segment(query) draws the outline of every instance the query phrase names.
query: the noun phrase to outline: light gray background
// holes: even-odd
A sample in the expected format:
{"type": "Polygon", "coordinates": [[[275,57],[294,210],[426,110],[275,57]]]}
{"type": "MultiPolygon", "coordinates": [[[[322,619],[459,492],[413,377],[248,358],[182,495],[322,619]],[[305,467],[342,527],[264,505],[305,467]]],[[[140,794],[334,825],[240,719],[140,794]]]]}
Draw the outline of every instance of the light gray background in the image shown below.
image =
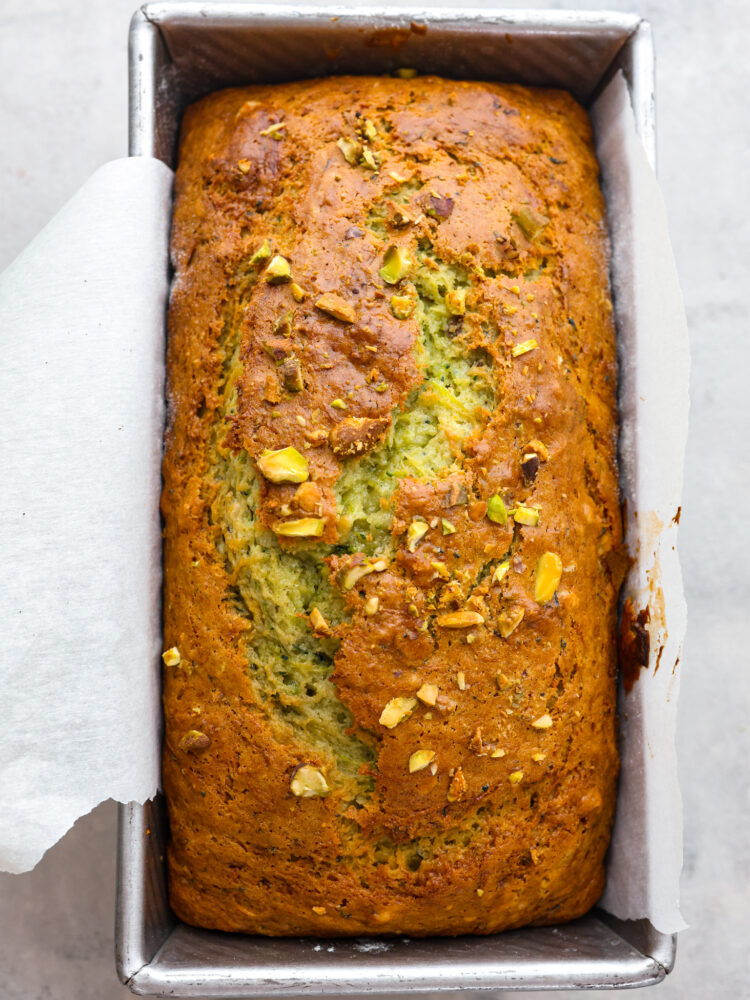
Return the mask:
{"type": "MultiPolygon", "coordinates": [[[[676,970],[653,996],[694,1000],[750,998],[750,976],[746,973],[750,936],[750,799],[748,719],[750,712],[750,343],[747,318],[748,273],[750,262],[750,0],[610,0],[609,9],[638,12],[652,21],[657,45],[658,145],[659,173],[667,204],[691,332],[693,356],[692,409],[680,543],[689,609],[689,630],[683,658],[679,751],[686,820],[682,910],[691,927],[680,936],[676,970]]],[[[12,259],[98,165],[126,153],[126,35],[135,0],[0,0],[0,270],[12,259]]],[[[0,999],[122,1000],[130,994],[116,981],[112,952],[116,810],[108,802],[80,821],[28,876],[0,875],[0,999]]],[[[515,3],[513,7],[570,7],[551,1],[546,3],[515,3]]],[[[579,0],[578,7],[593,9],[606,4],[579,0]]]]}

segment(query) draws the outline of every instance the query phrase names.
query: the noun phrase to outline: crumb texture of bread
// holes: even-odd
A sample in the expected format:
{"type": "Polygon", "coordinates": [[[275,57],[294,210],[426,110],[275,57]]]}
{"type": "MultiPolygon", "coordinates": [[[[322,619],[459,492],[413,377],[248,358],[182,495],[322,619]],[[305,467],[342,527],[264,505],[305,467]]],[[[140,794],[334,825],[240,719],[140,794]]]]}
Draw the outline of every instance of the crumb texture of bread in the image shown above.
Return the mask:
{"type": "Polygon", "coordinates": [[[616,791],[616,604],[624,566],[616,462],[616,362],[604,207],[587,115],[566,92],[446,80],[348,77],[216,92],[186,110],[181,137],[171,249],[175,272],[169,313],[168,424],[164,467],[165,649],[165,717],[164,778],[171,828],[168,863],[171,904],[179,918],[197,926],[269,935],[474,934],[566,921],[587,912],[601,894],[616,791]]]}

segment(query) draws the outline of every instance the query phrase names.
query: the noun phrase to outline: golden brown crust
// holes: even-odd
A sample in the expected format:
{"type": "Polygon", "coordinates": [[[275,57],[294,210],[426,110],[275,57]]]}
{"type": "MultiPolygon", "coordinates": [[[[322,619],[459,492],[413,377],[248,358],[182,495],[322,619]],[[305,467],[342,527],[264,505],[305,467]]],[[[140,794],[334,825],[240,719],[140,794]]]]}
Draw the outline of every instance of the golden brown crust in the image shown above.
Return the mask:
{"type": "MultiPolygon", "coordinates": [[[[165,783],[171,822],[170,897],[178,917],[199,926],[276,935],[493,933],[504,928],[564,921],[584,913],[599,897],[614,805],[616,772],[614,696],[616,575],[609,567],[621,543],[615,457],[615,363],[603,205],[587,116],[566,93],[428,78],[346,78],[222,91],[188,109],[183,126],[172,241],[176,274],[169,315],[169,426],[165,472],[165,646],[179,646],[182,664],[165,670],[165,783]],[[341,626],[333,676],[339,696],[376,752],[373,793],[355,809],[337,794],[303,799],[290,794],[290,776],[302,760],[335,767],[288,738],[256,694],[247,667],[248,622],[226,598],[230,581],[209,509],[218,486],[207,473],[207,449],[217,415],[225,323],[239,323],[242,336],[239,406],[228,444],[251,455],[293,444],[305,453],[318,494],[264,482],[256,515],[271,527],[285,509],[314,510],[325,519],[324,542],[336,543],[339,528],[333,490],[343,461],[375,446],[420,380],[416,319],[396,319],[379,272],[389,241],[414,247],[426,235],[439,259],[471,270],[473,292],[460,328],[467,351],[482,349],[491,360],[497,403],[462,449],[457,469],[437,480],[401,479],[393,499],[394,560],[345,594],[352,619],[341,626]],[[258,281],[239,304],[238,275],[265,238],[287,258],[305,298],[297,303],[289,285],[258,281]],[[377,172],[348,163],[335,142],[356,129],[357,113],[390,124],[372,146],[382,161],[377,172]],[[428,683],[441,690],[435,707],[420,704],[406,723],[386,730],[378,721],[386,703],[428,683]],[[542,511],[538,526],[499,524],[487,518],[487,500],[496,493],[542,511]],[[564,572],[554,600],[540,606],[534,598],[536,563],[548,551],[559,555],[564,572]],[[389,194],[401,184],[393,176],[418,180],[407,209],[418,222],[403,224],[389,194]],[[278,386],[279,363],[291,340],[304,388],[278,386]],[[524,204],[548,220],[541,241],[526,236],[513,213],[524,204]],[[314,304],[329,292],[354,308],[354,322],[342,321],[314,304]],[[406,763],[417,748],[434,750],[439,767],[410,774],[406,763]],[[403,541],[415,515],[433,525],[412,553],[403,541]],[[446,628],[440,618],[468,610],[484,619],[476,628],[446,628]],[[383,240],[367,224],[374,203],[391,215],[383,240]],[[485,571],[510,553],[511,568],[499,585],[485,571]],[[451,581],[437,593],[435,564],[450,564],[451,581]],[[197,729],[211,745],[191,748],[184,735],[197,729]],[[514,358],[513,346],[533,338],[537,348],[514,358]],[[377,594],[379,614],[364,614],[365,602],[377,594]],[[439,525],[445,517],[457,530],[446,538],[439,525]],[[291,310],[294,326],[276,334],[291,310]]],[[[332,580],[357,558],[343,553],[330,558],[332,580]]]]}

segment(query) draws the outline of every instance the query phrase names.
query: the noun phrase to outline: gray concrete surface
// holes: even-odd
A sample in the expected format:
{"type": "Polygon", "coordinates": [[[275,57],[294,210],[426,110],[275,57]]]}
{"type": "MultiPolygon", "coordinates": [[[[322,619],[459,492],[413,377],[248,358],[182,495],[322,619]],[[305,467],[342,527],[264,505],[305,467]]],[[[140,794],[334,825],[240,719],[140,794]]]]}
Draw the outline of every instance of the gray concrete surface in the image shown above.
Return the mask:
{"type": "MultiPolygon", "coordinates": [[[[747,630],[750,619],[750,459],[750,344],[747,297],[750,246],[750,3],[745,0],[644,0],[640,2],[579,0],[578,7],[636,10],[653,22],[658,54],[658,161],[687,307],[693,350],[692,417],[680,542],[689,608],[679,730],[679,751],[686,820],[682,909],[691,927],[681,935],[675,972],[657,990],[662,1000],[750,999],[746,969],[750,931],[750,736],[750,657],[747,630]]],[[[126,152],[126,31],[134,0],[3,0],[0,12],[0,268],[4,267],[97,165],[126,152]]],[[[116,982],[112,954],[116,808],[108,802],[80,821],[30,875],[0,877],[0,1000],[123,1000],[128,992],[116,982]]],[[[515,5],[565,7],[565,3],[515,5]]]]}

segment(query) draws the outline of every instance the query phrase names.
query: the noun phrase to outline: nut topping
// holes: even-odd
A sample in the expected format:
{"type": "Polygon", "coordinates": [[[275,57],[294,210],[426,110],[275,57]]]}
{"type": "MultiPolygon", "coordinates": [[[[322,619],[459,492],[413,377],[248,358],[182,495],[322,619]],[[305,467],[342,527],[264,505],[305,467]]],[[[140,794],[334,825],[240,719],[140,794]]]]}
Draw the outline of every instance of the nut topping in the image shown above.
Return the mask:
{"type": "Polygon", "coordinates": [[[271,256],[271,248],[268,239],[265,239],[261,245],[253,254],[250,259],[250,264],[253,265],[267,259],[271,256]]]}
{"type": "Polygon", "coordinates": [[[290,789],[295,796],[303,798],[320,797],[326,796],[330,790],[325,777],[320,769],[310,764],[302,764],[297,767],[293,773],[290,782],[290,789]]]}
{"type": "Polygon", "coordinates": [[[549,218],[537,212],[529,206],[523,206],[516,212],[511,214],[514,221],[523,234],[530,242],[534,242],[543,230],[550,222],[549,218]]]}
{"type": "Polygon", "coordinates": [[[417,704],[416,698],[410,697],[396,697],[388,702],[384,708],[379,719],[380,724],[390,729],[394,728],[401,722],[408,718],[412,713],[417,704]]]}
{"type": "Polygon", "coordinates": [[[353,306],[336,293],[328,292],[322,295],[315,303],[316,308],[345,323],[354,323],[356,319],[356,314],[353,306]]]}
{"type": "Polygon", "coordinates": [[[492,495],[487,502],[487,509],[486,513],[488,518],[495,523],[503,525],[507,524],[508,518],[507,510],[503,499],[498,495],[492,495]]]}
{"type": "Polygon", "coordinates": [[[325,636],[329,636],[333,634],[331,628],[318,608],[314,606],[309,615],[309,622],[315,633],[325,636]]]}
{"type": "Polygon", "coordinates": [[[498,630],[503,638],[508,638],[518,626],[521,622],[524,616],[524,609],[519,606],[503,612],[498,617],[498,630]]]}
{"type": "Polygon", "coordinates": [[[285,537],[321,537],[325,528],[325,520],[320,518],[305,517],[300,519],[277,523],[272,530],[278,535],[285,537]]]}
{"type": "Polygon", "coordinates": [[[280,255],[275,255],[270,261],[264,273],[265,280],[270,284],[274,285],[289,282],[291,278],[291,268],[288,260],[280,255]]]}
{"type": "Polygon", "coordinates": [[[459,629],[484,624],[485,619],[480,613],[473,611],[460,611],[437,616],[436,621],[437,625],[445,628],[459,629]]]}
{"type": "Polygon", "coordinates": [[[423,770],[434,761],[436,754],[434,751],[426,750],[419,750],[411,754],[408,764],[409,772],[414,773],[423,770]]]}
{"type": "Polygon", "coordinates": [[[211,741],[207,735],[197,730],[189,730],[182,738],[179,743],[179,748],[187,752],[195,752],[206,749],[210,745],[211,741]]]}
{"type": "Polygon", "coordinates": [[[540,518],[540,513],[538,508],[536,508],[520,505],[513,510],[513,518],[516,523],[528,526],[537,526],[540,518]]]}
{"type": "Polygon", "coordinates": [[[521,356],[537,348],[539,343],[534,339],[530,339],[514,345],[511,350],[511,354],[513,358],[521,356]]]}
{"type": "Polygon", "coordinates": [[[530,485],[536,478],[540,463],[539,457],[535,452],[523,453],[521,464],[525,485],[530,485]]]}
{"type": "Polygon", "coordinates": [[[532,727],[536,729],[545,730],[551,728],[553,724],[552,717],[548,714],[544,714],[531,723],[532,727]]]}
{"type": "Polygon", "coordinates": [[[391,245],[386,252],[384,258],[384,263],[379,272],[382,279],[388,284],[396,284],[400,281],[408,274],[411,267],[411,261],[408,252],[405,248],[395,245],[391,245]]]}
{"type": "Polygon", "coordinates": [[[410,553],[414,553],[418,545],[427,533],[429,527],[427,523],[422,521],[413,520],[410,524],[407,531],[407,548],[410,553]]]}
{"type": "Polygon", "coordinates": [[[543,605],[552,600],[559,585],[562,573],[562,561],[557,554],[550,552],[545,552],[537,562],[534,592],[534,599],[538,604],[543,605]]]}
{"type": "Polygon", "coordinates": [[[416,697],[426,705],[433,707],[436,705],[439,693],[439,689],[437,685],[424,682],[416,693],[416,697]]]}
{"type": "Polygon", "coordinates": [[[267,480],[276,483],[301,483],[306,481],[309,477],[308,463],[305,457],[292,446],[272,451],[266,451],[261,454],[256,461],[258,469],[267,480]]]}

